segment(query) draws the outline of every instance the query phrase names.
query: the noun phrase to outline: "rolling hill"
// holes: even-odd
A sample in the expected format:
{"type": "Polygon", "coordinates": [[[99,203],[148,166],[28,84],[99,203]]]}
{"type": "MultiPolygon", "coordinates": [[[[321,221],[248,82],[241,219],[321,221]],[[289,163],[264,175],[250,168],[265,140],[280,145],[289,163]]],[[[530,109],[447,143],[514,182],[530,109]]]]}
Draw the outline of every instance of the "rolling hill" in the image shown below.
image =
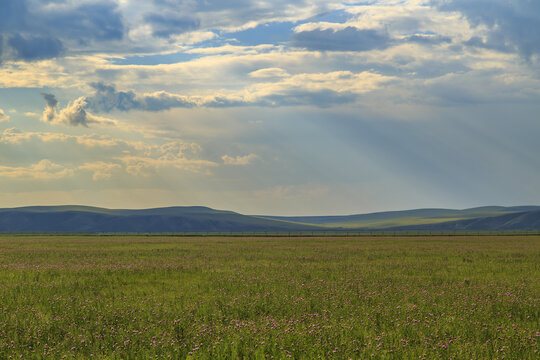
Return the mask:
{"type": "Polygon", "coordinates": [[[482,207],[462,210],[442,209],[423,209],[340,216],[289,217],[271,216],[253,216],[199,206],[193,207],[171,207],[136,210],[120,209],[110,209],[82,206],[38,206],[0,209],[0,233],[185,233],[216,232],[289,232],[312,231],[370,231],[387,230],[398,231],[425,230],[448,231],[471,230],[540,230],[540,206],[503,207],[482,207]]]}
{"type": "Polygon", "coordinates": [[[540,230],[540,210],[530,211],[504,214],[504,215],[470,219],[457,221],[452,221],[435,224],[412,225],[392,228],[391,230],[435,230],[439,231],[474,230],[474,231],[481,230],[540,230]]]}
{"type": "Polygon", "coordinates": [[[323,226],[333,228],[358,229],[358,228],[369,229],[390,229],[415,225],[422,225],[433,224],[434,229],[440,223],[463,220],[485,218],[514,213],[540,210],[540,206],[523,206],[511,207],[489,206],[461,210],[445,209],[423,209],[396,211],[340,216],[287,217],[277,216],[262,216],[265,218],[307,224],[323,226]]]}
{"type": "Polygon", "coordinates": [[[0,209],[0,232],[9,233],[170,233],[193,232],[253,232],[276,231],[308,231],[318,229],[313,225],[295,224],[283,221],[267,219],[243,215],[234,212],[216,210],[204,207],[173,207],[138,210],[118,210],[77,206],[51,206],[47,207],[29,207],[9,209],[0,209]]]}

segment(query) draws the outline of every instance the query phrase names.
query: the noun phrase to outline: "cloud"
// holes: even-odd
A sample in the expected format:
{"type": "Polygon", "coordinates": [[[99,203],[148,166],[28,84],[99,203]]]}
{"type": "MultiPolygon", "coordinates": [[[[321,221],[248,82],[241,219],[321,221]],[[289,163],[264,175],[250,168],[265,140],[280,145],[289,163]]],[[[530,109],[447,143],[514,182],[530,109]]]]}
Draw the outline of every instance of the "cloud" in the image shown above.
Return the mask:
{"type": "Polygon", "coordinates": [[[92,172],[94,181],[106,180],[111,178],[113,172],[122,168],[121,164],[102,162],[104,161],[96,161],[98,162],[86,163],[78,167],[79,170],[88,171],[92,172]]]}
{"type": "MultiPolygon", "coordinates": [[[[231,1],[211,0],[178,1],[160,0],[153,0],[155,8],[160,14],[167,13],[170,18],[184,18],[188,14],[200,21],[200,26],[204,28],[212,28],[227,31],[236,31],[255,27],[260,24],[277,21],[298,21],[326,11],[332,3],[324,0],[274,0],[270,2],[266,1],[240,0],[231,1]]],[[[179,28],[181,31],[184,27],[181,21],[179,28]]],[[[176,27],[173,21],[172,27],[176,27]]]]}
{"type": "Polygon", "coordinates": [[[0,177],[13,178],[20,178],[24,179],[26,178],[42,180],[49,180],[66,178],[74,175],[74,171],[66,168],[62,165],[56,164],[47,159],[44,159],[27,167],[20,167],[0,166],[0,177]]]}
{"type": "Polygon", "coordinates": [[[2,10],[0,13],[0,31],[15,28],[24,24],[28,13],[25,0],[1,0],[0,5],[2,10]]]}
{"type": "Polygon", "coordinates": [[[173,14],[167,14],[165,15],[153,13],[151,14],[147,14],[144,18],[147,23],[151,24],[154,36],[159,37],[166,38],[172,35],[179,35],[199,28],[201,22],[197,19],[192,17],[173,14]]]}
{"type": "Polygon", "coordinates": [[[90,84],[95,90],[94,94],[76,99],[58,113],[57,110],[58,102],[53,94],[42,94],[47,104],[42,116],[42,121],[54,124],[81,125],[87,127],[91,124],[115,124],[113,120],[94,115],[88,111],[106,113],[116,110],[124,112],[135,110],[157,112],[177,108],[221,108],[251,106],[263,106],[267,107],[286,106],[312,105],[323,108],[335,105],[354,102],[360,94],[375,90],[393,78],[373,73],[365,72],[356,74],[349,71],[339,71],[326,73],[290,75],[281,69],[275,68],[257,70],[249,76],[256,78],[262,78],[270,81],[258,83],[240,90],[218,91],[210,95],[183,95],[160,91],[152,93],[138,94],[130,90],[126,91],[118,90],[113,86],[100,83],[90,84]]]}
{"type": "Polygon", "coordinates": [[[316,29],[308,31],[304,31],[296,32],[293,36],[292,45],[296,47],[305,48],[309,50],[322,51],[355,51],[360,52],[378,49],[385,49],[392,45],[393,41],[388,34],[378,30],[368,29],[360,29],[350,26],[340,30],[330,29],[316,29]]]}
{"type": "Polygon", "coordinates": [[[264,79],[277,78],[281,78],[289,76],[289,75],[286,70],[279,68],[274,68],[266,68],[257,70],[249,73],[249,76],[253,78],[264,79]]]}
{"type": "Polygon", "coordinates": [[[443,43],[449,43],[453,42],[451,38],[446,36],[435,35],[417,34],[419,35],[414,35],[410,36],[405,39],[405,42],[416,43],[423,45],[435,45],[443,43]]]}
{"type": "Polygon", "coordinates": [[[259,157],[255,154],[247,154],[249,155],[242,156],[238,156],[234,157],[227,155],[222,156],[223,163],[227,165],[248,165],[258,158],[259,157]]]}
{"type": "Polygon", "coordinates": [[[349,92],[338,92],[327,89],[316,90],[302,89],[292,89],[283,94],[270,94],[260,99],[257,103],[258,105],[274,107],[283,106],[292,106],[313,105],[320,108],[327,108],[335,105],[353,103],[357,98],[356,94],[349,92]]]}
{"type": "Polygon", "coordinates": [[[15,34],[8,38],[8,44],[14,52],[14,59],[19,60],[24,60],[28,61],[53,58],[59,56],[64,50],[62,42],[54,37],[32,36],[28,37],[24,37],[19,34],[15,34]]]}
{"type": "Polygon", "coordinates": [[[10,120],[10,117],[5,113],[3,109],[0,109],[0,122],[5,122],[10,120]]]}
{"type": "Polygon", "coordinates": [[[145,156],[123,156],[116,158],[123,163],[128,173],[132,175],[141,176],[147,176],[158,169],[167,168],[174,168],[196,173],[198,173],[207,168],[219,165],[212,161],[196,158],[201,149],[199,145],[194,143],[187,143],[176,141],[164,144],[145,156]]]}
{"type": "Polygon", "coordinates": [[[275,82],[268,82],[256,84],[246,90],[246,99],[255,105],[268,106],[299,105],[312,105],[323,108],[338,104],[350,103],[355,101],[359,95],[378,89],[384,83],[392,80],[392,78],[369,72],[355,73],[348,71],[336,71],[328,73],[311,73],[299,74],[287,77],[275,82]]]}
{"type": "Polygon", "coordinates": [[[91,174],[93,180],[98,181],[110,179],[114,177],[125,175],[148,177],[162,171],[180,170],[189,172],[206,174],[209,168],[219,166],[219,163],[202,158],[202,147],[195,142],[171,141],[160,144],[156,144],[152,142],[135,142],[96,134],[86,135],[73,135],[61,133],[39,132],[26,132],[11,128],[0,132],[0,159],[18,160],[16,156],[6,154],[23,154],[27,150],[31,149],[31,154],[21,155],[19,159],[25,159],[32,154],[48,159],[26,167],[16,167],[4,166],[0,167],[0,177],[45,179],[54,178],[60,178],[83,173],[91,174]],[[69,167],[54,164],[54,159],[62,159],[62,163],[73,164],[69,167]]]}
{"type": "Polygon", "coordinates": [[[132,110],[159,111],[182,107],[188,108],[196,105],[194,101],[185,96],[167,93],[162,91],[150,94],[137,95],[132,91],[117,91],[114,86],[106,85],[102,83],[92,83],[91,85],[96,91],[94,95],[86,98],[85,100],[89,107],[96,111],[109,112],[113,110],[128,111],[132,110]]]}
{"type": "Polygon", "coordinates": [[[186,96],[162,91],[154,93],[140,95],[130,91],[117,91],[114,87],[101,84],[93,84],[97,91],[94,95],[86,98],[87,103],[93,110],[106,112],[114,110],[126,111],[133,110],[158,111],[174,108],[183,108],[202,107],[217,108],[247,106],[269,106],[314,105],[320,107],[327,107],[332,105],[353,102],[359,94],[375,90],[393,78],[369,72],[355,73],[348,71],[338,71],[327,73],[304,74],[290,75],[279,69],[264,69],[255,73],[255,78],[261,77],[270,79],[275,81],[257,83],[240,90],[223,92],[205,96],[201,95],[186,96]],[[268,75],[275,75],[273,79],[268,75]]]}
{"type": "Polygon", "coordinates": [[[124,34],[124,27],[121,14],[116,3],[109,1],[98,1],[93,3],[84,3],[79,5],[75,5],[60,7],[51,7],[51,10],[43,13],[44,21],[50,27],[60,36],[60,32],[67,32],[63,35],[69,39],[74,40],[84,44],[87,40],[97,40],[101,41],[116,40],[122,39],[124,34]]]}
{"type": "Polygon", "coordinates": [[[58,102],[56,98],[53,94],[42,93],[42,95],[46,102],[46,107],[43,113],[42,117],[42,121],[52,123],[55,119],[57,115],[56,113],[56,109],[58,102]]]}
{"type": "Polygon", "coordinates": [[[463,14],[473,27],[484,25],[489,29],[485,36],[472,38],[466,45],[479,46],[504,51],[512,50],[518,52],[524,57],[529,58],[534,54],[540,54],[540,13],[540,2],[527,0],[516,0],[512,1],[500,0],[479,0],[475,1],[463,0],[431,0],[432,5],[443,11],[455,11],[463,14]]]}
{"type": "Polygon", "coordinates": [[[4,59],[30,61],[54,58],[67,53],[67,49],[74,48],[88,49],[91,41],[106,41],[123,39],[124,29],[121,15],[118,11],[117,4],[109,1],[99,1],[95,3],[60,2],[56,1],[52,3],[43,1],[17,0],[0,0],[0,40],[5,37],[4,49],[0,44],[0,56],[4,59]]]}
{"type": "Polygon", "coordinates": [[[20,144],[24,141],[32,141],[35,139],[39,139],[42,141],[48,141],[52,139],[62,141],[66,139],[69,136],[64,134],[59,134],[36,132],[24,132],[18,129],[14,128],[8,128],[1,132],[0,133],[0,144],[20,144]]]}
{"type": "Polygon", "coordinates": [[[87,103],[84,97],[80,97],[69,104],[57,114],[57,108],[58,102],[56,98],[53,94],[48,94],[44,93],[43,96],[46,102],[46,107],[44,110],[41,120],[48,123],[55,124],[64,124],[72,126],[82,126],[87,127],[91,124],[99,124],[114,125],[115,121],[101,117],[96,116],[86,111],[87,103]]]}
{"type": "Polygon", "coordinates": [[[225,34],[253,28],[263,24],[274,23],[296,22],[324,12],[331,8],[338,6],[336,1],[330,2],[322,0],[276,0],[271,2],[247,0],[235,1],[218,1],[198,0],[180,1],[158,0],[153,1],[97,0],[76,1],[72,0],[0,0],[0,37],[13,38],[13,43],[17,45],[17,50],[7,43],[0,51],[1,60],[22,60],[26,61],[47,59],[67,55],[112,53],[117,54],[160,54],[176,50],[179,43],[188,44],[213,38],[225,34]],[[41,39],[41,44],[29,54],[28,46],[35,43],[41,39]],[[21,49],[28,49],[24,53],[21,49]]]}
{"type": "MultiPolygon", "coordinates": [[[[233,93],[204,96],[188,96],[170,93],[163,91],[147,94],[137,94],[132,91],[118,91],[112,86],[100,84],[92,84],[97,91],[94,95],[76,100],[81,104],[78,111],[84,111],[85,105],[96,112],[109,112],[115,110],[123,111],[140,110],[152,112],[157,112],[177,108],[190,108],[197,107],[220,108],[246,106],[253,106],[302,105],[313,104],[320,107],[326,107],[331,104],[349,102],[353,100],[350,94],[337,92],[329,89],[312,89],[308,88],[300,89],[296,85],[289,82],[278,85],[259,86],[233,93]],[[289,85],[295,85],[296,88],[285,89],[289,85]],[[273,94],[272,90],[277,90],[273,94]]],[[[44,117],[53,111],[48,107],[44,113],[44,117]]]]}

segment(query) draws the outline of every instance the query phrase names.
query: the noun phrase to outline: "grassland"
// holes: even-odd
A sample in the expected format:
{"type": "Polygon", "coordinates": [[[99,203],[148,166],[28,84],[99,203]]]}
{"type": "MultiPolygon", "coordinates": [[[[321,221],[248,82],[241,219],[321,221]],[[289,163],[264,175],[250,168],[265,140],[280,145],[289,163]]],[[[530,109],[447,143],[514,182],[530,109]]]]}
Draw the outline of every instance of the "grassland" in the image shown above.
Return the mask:
{"type": "Polygon", "coordinates": [[[239,358],[268,359],[307,358],[362,359],[442,358],[448,359],[538,359],[540,282],[540,236],[296,238],[229,238],[0,236],[0,359],[16,358],[31,359],[128,359],[167,358],[220,359],[239,358]]]}

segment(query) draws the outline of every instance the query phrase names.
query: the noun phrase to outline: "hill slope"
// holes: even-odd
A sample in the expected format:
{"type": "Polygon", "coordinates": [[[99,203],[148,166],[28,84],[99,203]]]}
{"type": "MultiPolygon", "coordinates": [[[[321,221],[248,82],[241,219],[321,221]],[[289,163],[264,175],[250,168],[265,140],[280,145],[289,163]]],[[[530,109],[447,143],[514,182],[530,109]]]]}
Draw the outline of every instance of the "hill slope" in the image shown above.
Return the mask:
{"type": "Polygon", "coordinates": [[[424,209],[343,216],[291,217],[248,216],[229,211],[216,210],[205,207],[172,207],[137,210],[113,209],[79,206],[43,206],[6,209],[0,209],[0,232],[5,233],[178,233],[201,232],[267,232],[349,230],[407,230],[440,230],[444,231],[467,230],[540,230],[540,207],[531,206],[519,207],[485,207],[461,210],[441,209],[424,209]]]}
{"type": "Polygon", "coordinates": [[[530,211],[506,214],[497,216],[471,219],[465,220],[445,222],[436,224],[412,225],[392,228],[392,230],[540,230],[540,210],[533,210],[535,211],[530,211]]]}
{"type": "Polygon", "coordinates": [[[169,233],[192,232],[248,232],[271,231],[304,231],[315,230],[317,226],[296,224],[276,220],[266,219],[243,215],[228,211],[221,211],[203,207],[178,207],[137,210],[117,210],[87,207],[71,206],[61,206],[57,207],[30,207],[10,209],[0,209],[0,232],[15,233],[131,233],[169,233]]]}
{"type": "Polygon", "coordinates": [[[540,210],[540,206],[525,206],[511,207],[489,206],[461,210],[445,209],[422,209],[373,213],[342,216],[323,216],[299,217],[263,216],[265,218],[307,224],[323,226],[334,228],[336,227],[352,229],[364,228],[375,229],[380,229],[393,228],[412,225],[421,225],[432,224],[469,219],[481,218],[528,211],[540,210]]]}

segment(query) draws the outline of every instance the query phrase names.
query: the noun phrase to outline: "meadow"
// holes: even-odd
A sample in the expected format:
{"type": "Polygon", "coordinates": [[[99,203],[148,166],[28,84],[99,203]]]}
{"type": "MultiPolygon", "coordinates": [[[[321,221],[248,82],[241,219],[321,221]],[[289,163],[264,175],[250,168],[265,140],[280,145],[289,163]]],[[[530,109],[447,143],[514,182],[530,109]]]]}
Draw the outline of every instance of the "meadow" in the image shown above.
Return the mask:
{"type": "Polygon", "coordinates": [[[366,237],[251,237],[40,236],[0,236],[0,359],[236,359],[438,359],[539,359],[538,342],[540,338],[540,236],[366,237]]]}

